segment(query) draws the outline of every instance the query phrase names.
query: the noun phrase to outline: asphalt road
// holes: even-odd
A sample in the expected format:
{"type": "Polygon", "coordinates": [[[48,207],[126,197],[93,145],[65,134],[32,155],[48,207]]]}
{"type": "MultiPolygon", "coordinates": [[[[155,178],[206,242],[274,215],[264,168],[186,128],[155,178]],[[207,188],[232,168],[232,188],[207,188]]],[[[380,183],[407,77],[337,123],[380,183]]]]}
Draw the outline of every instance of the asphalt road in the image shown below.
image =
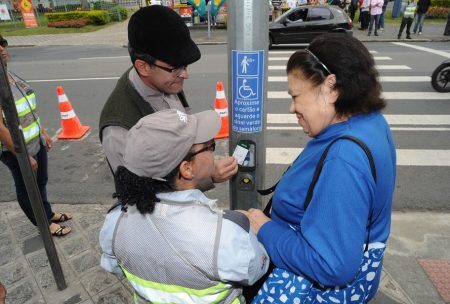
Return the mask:
{"type": "MultiPolygon", "coordinates": [[[[48,195],[51,201],[61,203],[97,203],[112,204],[113,182],[98,139],[98,120],[101,109],[118,78],[131,64],[125,48],[98,46],[78,47],[57,46],[51,47],[15,48],[9,50],[12,56],[10,68],[32,84],[37,93],[39,116],[51,135],[55,135],[60,127],[58,105],[55,87],[62,84],[82,124],[91,126],[91,133],[82,140],[57,141],[50,154],[48,195]]],[[[426,209],[441,210],[450,208],[450,94],[439,94],[433,91],[428,78],[439,63],[450,56],[450,47],[445,43],[366,43],[380,67],[382,84],[388,103],[385,114],[389,116],[399,155],[398,177],[394,205],[394,209],[426,209]]],[[[273,49],[269,54],[268,88],[269,98],[265,105],[269,120],[266,133],[267,163],[266,168],[266,184],[270,185],[277,180],[299,148],[303,147],[308,139],[295,123],[291,123],[289,115],[274,116],[274,114],[288,114],[289,100],[286,96],[287,85],[283,78],[285,74],[284,69],[288,56],[294,49],[273,49]]],[[[190,79],[186,82],[185,91],[194,112],[213,108],[215,95],[215,81],[222,80],[228,89],[226,45],[201,47],[203,59],[189,67],[190,79]]],[[[5,166],[0,165],[0,202],[15,200],[12,178],[5,166]]],[[[228,206],[228,186],[224,184],[211,191],[209,196],[218,198],[224,208],[228,206]]],[[[227,154],[227,140],[220,140],[218,154],[227,154]]]]}

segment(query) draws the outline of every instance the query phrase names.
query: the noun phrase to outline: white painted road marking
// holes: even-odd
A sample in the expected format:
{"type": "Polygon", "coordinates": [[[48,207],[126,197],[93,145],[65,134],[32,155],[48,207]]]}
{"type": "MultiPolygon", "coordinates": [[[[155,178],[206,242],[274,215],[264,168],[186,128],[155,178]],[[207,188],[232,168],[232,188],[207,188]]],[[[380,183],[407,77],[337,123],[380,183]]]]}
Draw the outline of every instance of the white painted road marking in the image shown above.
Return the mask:
{"type": "MultiPolygon", "coordinates": [[[[450,150],[439,150],[397,149],[397,166],[450,166],[450,150]]],[[[266,148],[266,164],[291,164],[303,149],[301,148],[270,148],[266,148]]]]}
{"type": "MultiPolygon", "coordinates": [[[[289,57],[269,57],[269,61],[286,61],[286,63],[289,59],[289,57]]],[[[384,56],[380,56],[378,57],[374,57],[375,60],[392,60],[392,58],[390,57],[384,56]]]]}
{"type": "Polygon", "coordinates": [[[412,48],[433,54],[442,56],[446,58],[450,58],[450,53],[443,51],[433,49],[421,46],[409,44],[408,43],[396,42],[391,42],[396,45],[401,46],[412,48]]]}
{"type": "MultiPolygon", "coordinates": [[[[285,54],[289,54],[290,55],[294,53],[296,51],[269,51],[269,55],[285,54]]],[[[373,50],[369,50],[370,53],[373,54],[377,54],[378,52],[373,50]]]]}
{"type": "MultiPolygon", "coordinates": [[[[376,69],[381,70],[410,70],[412,69],[408,66],[404,65],[378,65],[377,64],[376,69]]],[[[286,66],[268,66],[268,70],[286,70],[286,66]]]]}
{"type": "MultiPolygon", "coordinates": [[[[390,127],[391,131],[404,131],[421,132],[425,131],[432,132],[446,132],[450,131],[450,128],[439,128],[427,127],[423,128],[409,127],[390,127]]],[[[267,130],[278,131],[300,131],[303,129],[299,126],[291,126],[287,127],[281,126],[272,127],[274,126],[270,126],[266,127],[267,130]]]]}
{"type": "Polygon", "coordinates": [[[101,57],[89,57],[77,58],[80,60],[97,60],[101,59],[99,60],[106,59],[121,59],[126,58],[124,59],[128,59],[131,57],[128,55],[124,56],[117,56],[101,57]]]}
{"type": "MultiPolygon", "coordinates": [[[[441,125],[446,125],[450,126],[450,115],[395,115],[385,114],[384,116],[390,125],[434,125],[432,126],[441,125]]],[[[297,124],[298,122],[296,116],[293,114],[267,114],[267,124],[297,124]]]]}
{"type": "Polygon", "coordinates": [[[28,80],[26,81],[30,83],[49,82],[54,82],[73,81],[82,81],[101,80],[117,80],[121,77],[95,77],[93,78],[78,78],[60,79],[44,79],[32,80],[28,80]]]}
{"type": "MultiPolygon", "coordinates": [[[[382,95],[383,98],[393,100],[427,100],[425,101],[434,100],[450,100],[450,93],[425,92],[383,92],[382,95]]],[[[290,100],[291,96],[287,92],[283,91],[269,91],[267,96],[271,99],[286,99],[290,100]]]]}
{"type": "MultiPolygon", "coordinates": [[[[429,76],[382,76],[379,78],[380,82],[429,82],[431,81],[431,77],[429,76]]],[[[268,79],[269,82],[286,82],[287,84],[287,76],[269,76],[268,79]]]]}

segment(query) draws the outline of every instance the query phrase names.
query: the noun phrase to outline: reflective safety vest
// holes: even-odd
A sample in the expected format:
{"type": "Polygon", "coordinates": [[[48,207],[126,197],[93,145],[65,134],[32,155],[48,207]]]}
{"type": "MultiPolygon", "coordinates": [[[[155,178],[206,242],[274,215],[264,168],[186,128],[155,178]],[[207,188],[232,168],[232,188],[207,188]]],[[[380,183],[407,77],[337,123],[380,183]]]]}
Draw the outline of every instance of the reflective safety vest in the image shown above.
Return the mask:
{"type": "MultiPolygon", "coordinates": [[[[40,147],[40,137],[41,131],[40,120],[36,112],[36,97],[34,92],[28,84],[13,73],[9,72],[9,76],[14,81],[11,85],[11,89],[15,103],[19,119],[20,126],[23,134],[28,153],[32,156],[36,155],[39,151],[40,147]]],[[[5,147],[1,147],[4,151],[5,147]]],[[[3,117],[4,119],[4,112],[3,117]]]]}
{"type": "Polygon", "coordinates": [[[134,299],[134,304],[153,303],[190,304],[207,304],[211,303],[240,304],[245,303],[244,298],[241,302],[241,288],[220,281],[217,266],[217,256],[222,219],[222,215],[211,211],[208,207],[194,202],[181,204],[160,201],[156,204],[154,213],[142,215],[135,206],[128,206],[126,212],[122,212],[117,222],[113,238],[113,252],[120,266],[128,280],[135,290],[134,299]]]}
{"type": "Polygon", "coordinates": [[[405,10],[404,15],[405,18],[414,18],[415,11],[416,9],[416,5],[413,3],[412,3],[408,5],[405,10]]]}

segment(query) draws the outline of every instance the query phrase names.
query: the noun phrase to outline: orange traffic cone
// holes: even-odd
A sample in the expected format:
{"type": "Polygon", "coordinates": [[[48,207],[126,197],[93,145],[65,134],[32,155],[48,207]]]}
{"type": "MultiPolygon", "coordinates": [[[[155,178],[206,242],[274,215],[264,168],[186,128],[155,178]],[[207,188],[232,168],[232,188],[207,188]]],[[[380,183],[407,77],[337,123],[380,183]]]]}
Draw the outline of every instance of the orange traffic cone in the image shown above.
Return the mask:
{"type": "Polygon", "coordinates": [[[215,139],[224,138],[229,137],[229,129],[228,110],[228,106],[224,90],[224,86],[222,82],[218,81],[216,84],[216,93],[215,106],[215,110],[221,117],[222,122],[220,131],[219,132],[215,137],[215,139]]]}
{"type": "Polygon", "coordinates": [[[78,139],[82,137],[90,128],[89,126],[83,126],[80,122],[72,107],[70,102],[67,97],[62,86],[57,86],[56,91],[58,96],[59,108],[61,116],[61,120],[62,132],[56,136],[59,139],[78,139]]]}

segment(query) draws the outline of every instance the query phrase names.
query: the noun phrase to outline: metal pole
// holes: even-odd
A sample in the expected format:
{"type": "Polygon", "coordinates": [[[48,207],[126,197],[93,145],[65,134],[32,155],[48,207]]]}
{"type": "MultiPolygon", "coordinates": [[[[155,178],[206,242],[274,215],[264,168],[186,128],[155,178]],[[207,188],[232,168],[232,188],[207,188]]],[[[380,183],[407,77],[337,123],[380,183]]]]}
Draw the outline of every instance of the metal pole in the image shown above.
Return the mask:
{"type": "Polygon", "coordinates": [[[2,108],[8,128],[12,138],[16,155],[22,175],[27,191],[36,220],[45,248],[55,281],[59,290],[63,290],[67,287],[63,272],[49,228],[49,224],[45,214],[42,201],[35,176],[30,165],[28,151],[27,151],[22,133],[16,108],[8,79],[7,72],[2,60],[0,60],[1,64],[0,75],[0,104],[2,108]]]}
{"type": "MultiPolygon", "coordinates": [[[[211,37],[210,22],[210,14],[211,6],[209,6],[209,9],[207,9],[207,15],[208,31],[208,39],[212,38],[211,37]]],[[[213,0],[209,0],[211,1],[213,0]]],[[[208,4],[210,5],[210,3],[208,4]]]]}
{"type": "Polygon", "coordinates": [[[269,6],[268,1],[254,0],[235,0],[228,2],[228,66],[229,84],[228,95],[232,97],[229,106],[229,112],[231,116],[229,148],[232,155],[238,145],[243,147],[249,151],[244,162],[240,163],[238,173],[230,182],[231,209],[262,208],[263,199],[255,190],[265,188],[265,135],[266,115],[265,102],[267,98],[267,63],[269,38],[268,26],[269,22],[268,18],[269,6]]]}

